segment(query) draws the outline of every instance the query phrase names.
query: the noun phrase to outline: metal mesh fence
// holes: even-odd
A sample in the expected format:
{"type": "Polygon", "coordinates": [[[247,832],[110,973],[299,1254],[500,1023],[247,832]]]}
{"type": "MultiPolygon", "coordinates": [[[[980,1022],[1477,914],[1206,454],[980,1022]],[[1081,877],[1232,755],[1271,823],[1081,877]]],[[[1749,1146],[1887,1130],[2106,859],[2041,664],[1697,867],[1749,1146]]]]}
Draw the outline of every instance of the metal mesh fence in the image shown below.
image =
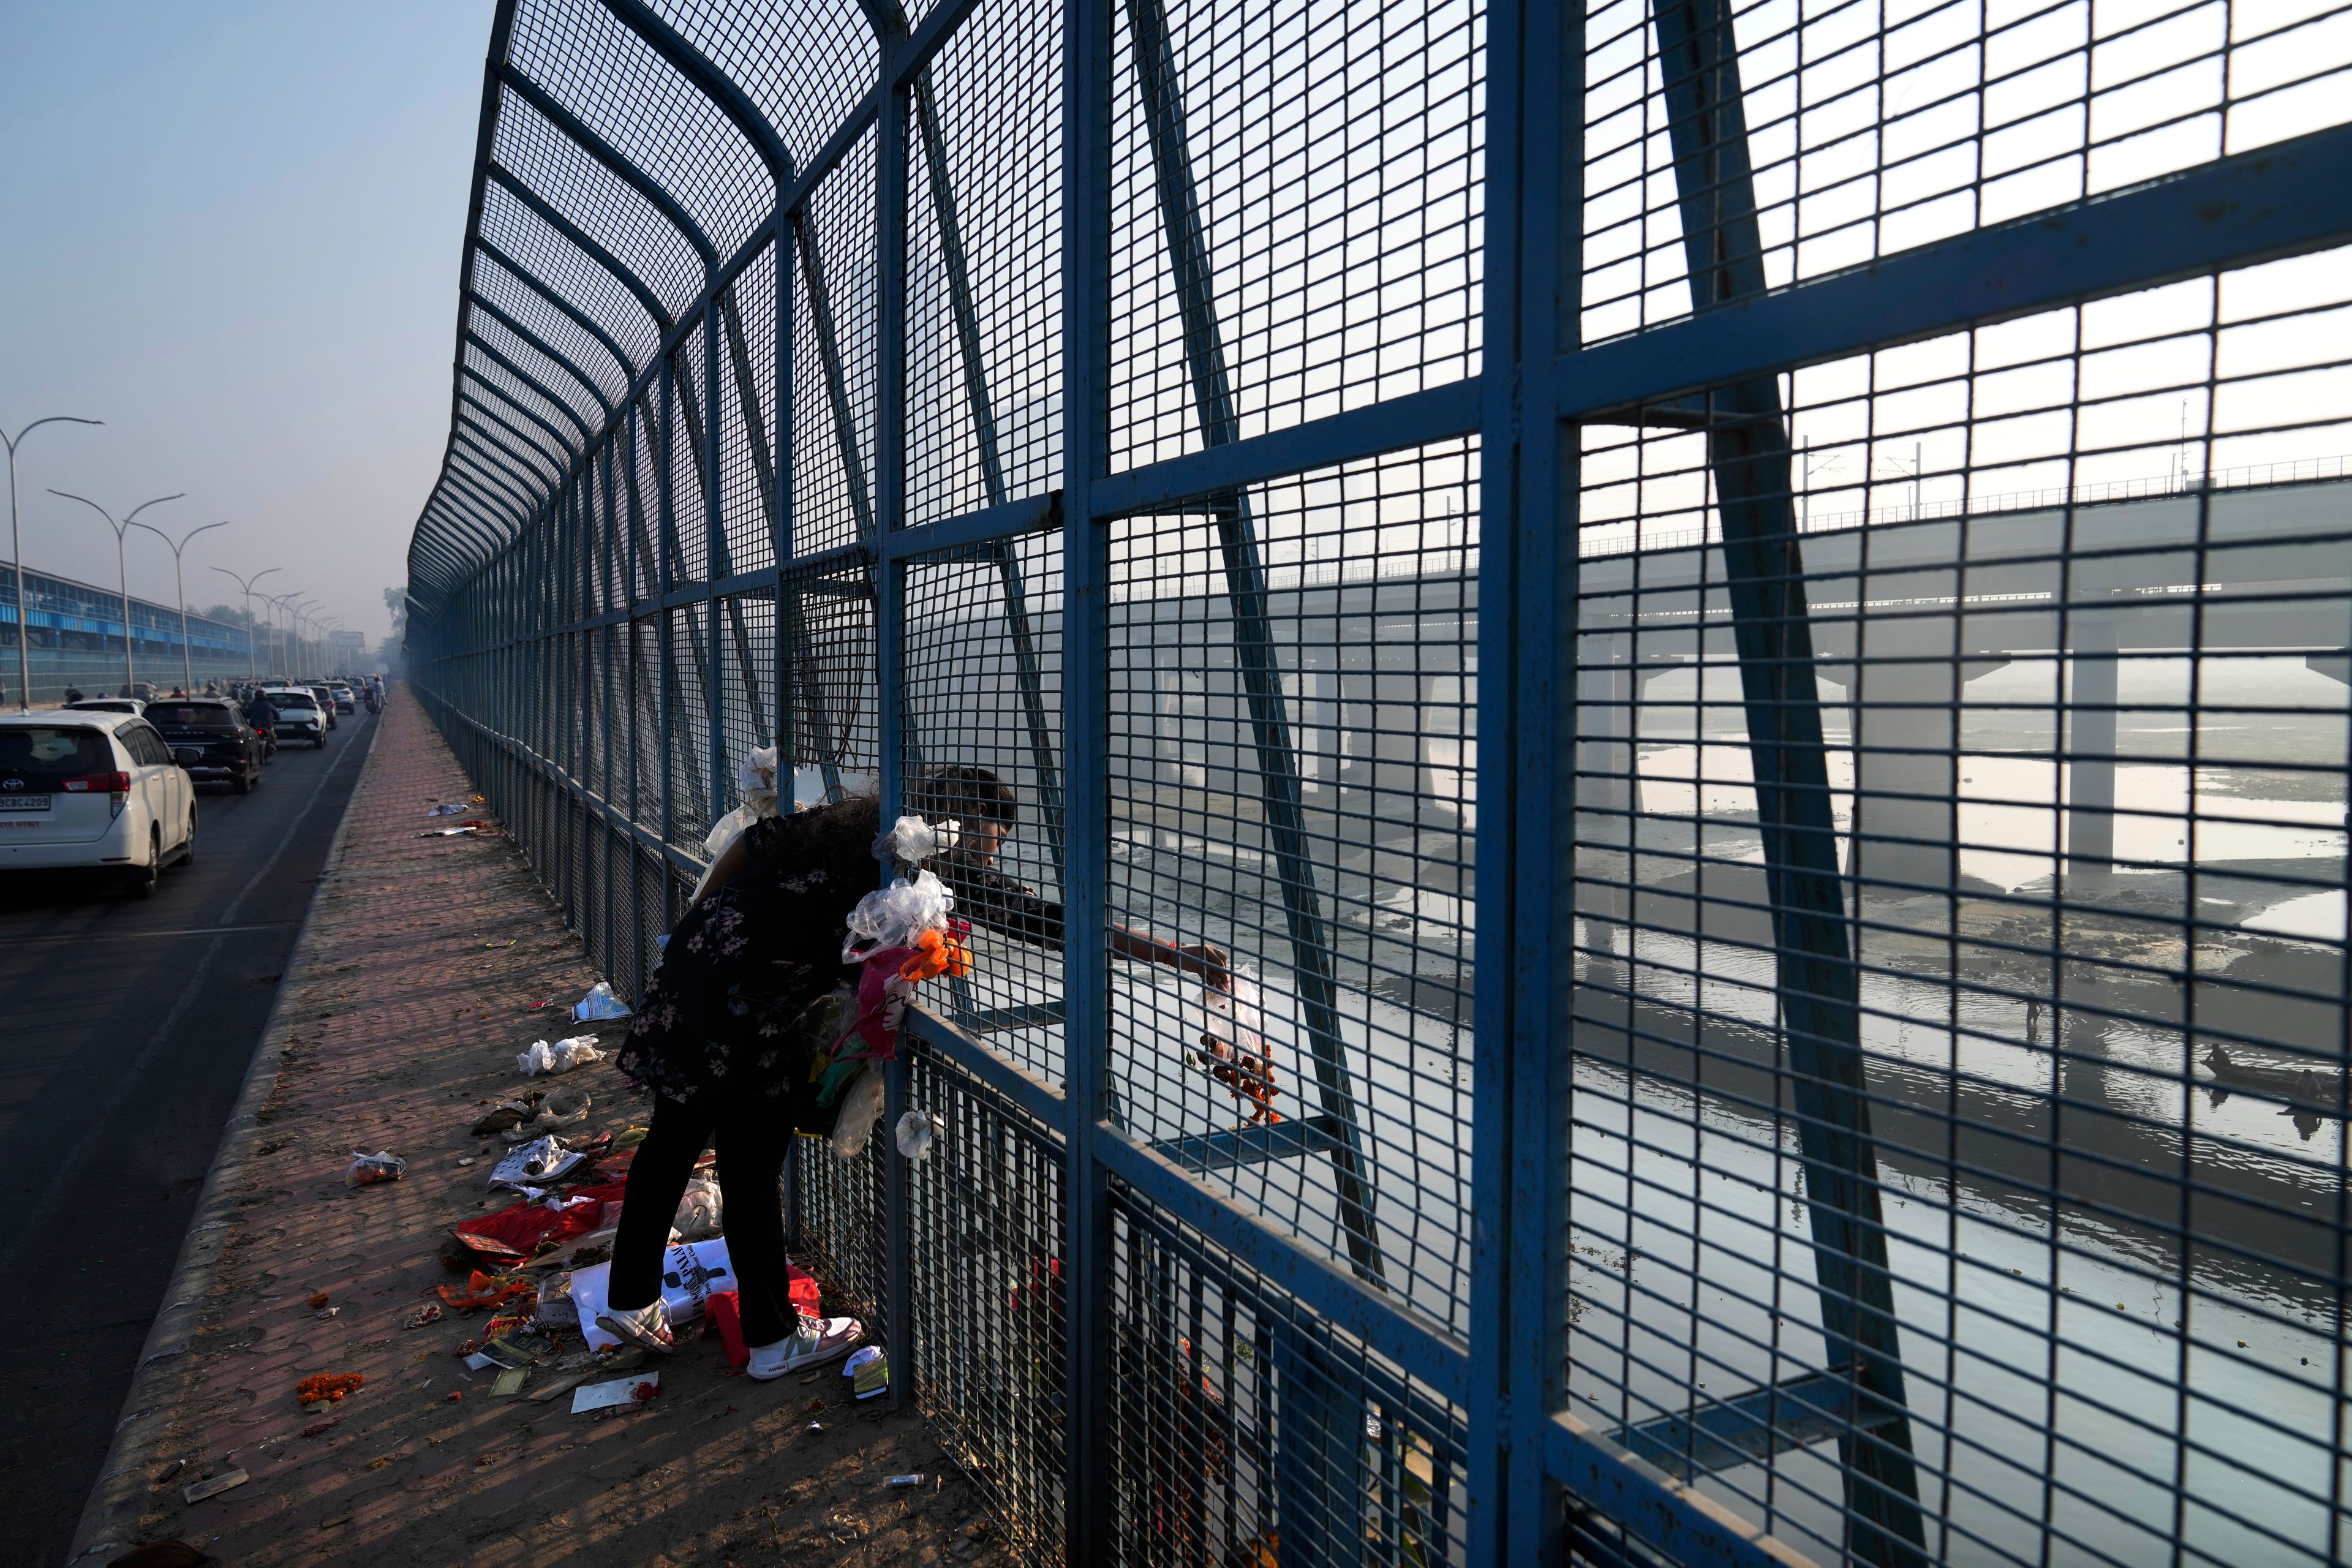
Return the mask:
{"type": "Polygon", "coordinates": [[[410,658],[424,697],[618,990],[641,994],[754,749],[777,746],[797,805],[872,789],[883,811],[955,816],[938,769],[986,769],[1019,803],[962,980],[926,987],[890,1090],[940,1128],[927,1159],[802,1148],[793,1189],[804,1249],[986,1496],[1013,1556],[1038,1563],[2323,1563],[2348,1555],[2347,775],[2352,775],[2352,13],[2326,0],[2137,5],[1328,0],[939,0],[921,5],[512,0],[495,21],[458,330],[450,456],[412,545],[410,658]]]}

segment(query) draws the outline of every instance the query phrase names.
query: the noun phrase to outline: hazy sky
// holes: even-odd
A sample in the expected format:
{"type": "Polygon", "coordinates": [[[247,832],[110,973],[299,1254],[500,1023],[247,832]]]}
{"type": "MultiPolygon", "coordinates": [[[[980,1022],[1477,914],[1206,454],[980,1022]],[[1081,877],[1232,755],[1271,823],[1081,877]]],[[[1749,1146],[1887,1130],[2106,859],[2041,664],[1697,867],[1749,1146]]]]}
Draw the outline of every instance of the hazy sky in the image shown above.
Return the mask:
{"type": "MultiPolygon", "coordinates": [[[[46,493],[52,487],[86,494],[118,514],[157,494],[188,494],[144,516],[174,533],[226,518],[190,549],[188,595],[195,605],[236,596],[235,585],[205,567],[282,568],[264,586],[304,592],[375,641],[388,629],[381,590],[402,582],[410,528],[436,475],[447,426],[457,270],[490,0],[189,5],[183,0],[85,0],[63,6],[0,0],[0,428],[58,412],[105,419],[106,429],[46,426],[22,447],[17,472],[27,565],[110,586],[117,579],[112,531],[89,510],[46,493]]],[[[131,591],[172,603],[172,553],[160,540],[131,531],[131,591]]]]}

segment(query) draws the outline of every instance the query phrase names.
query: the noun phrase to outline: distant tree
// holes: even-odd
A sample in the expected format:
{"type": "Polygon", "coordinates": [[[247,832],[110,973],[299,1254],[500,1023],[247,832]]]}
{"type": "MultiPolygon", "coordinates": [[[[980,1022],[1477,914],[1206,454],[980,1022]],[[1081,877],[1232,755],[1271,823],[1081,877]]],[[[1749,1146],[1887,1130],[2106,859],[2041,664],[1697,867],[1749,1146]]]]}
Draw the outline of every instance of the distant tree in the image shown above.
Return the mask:
{"type": "Polygon", "coordinates": [[[249,618],[244,608],[225,604],[216,604],[199,612],[205,618],[219,623],[241,628],[247,626],[249,618]]]}
{"type": "Polygon", "coordinates": [[[391,622],[390,635],[378,646],[376,661],[395,676],[404,675],[404,645],[407,605],[407,588],[404,585],[383,589],[383,596],[391,622]]]}

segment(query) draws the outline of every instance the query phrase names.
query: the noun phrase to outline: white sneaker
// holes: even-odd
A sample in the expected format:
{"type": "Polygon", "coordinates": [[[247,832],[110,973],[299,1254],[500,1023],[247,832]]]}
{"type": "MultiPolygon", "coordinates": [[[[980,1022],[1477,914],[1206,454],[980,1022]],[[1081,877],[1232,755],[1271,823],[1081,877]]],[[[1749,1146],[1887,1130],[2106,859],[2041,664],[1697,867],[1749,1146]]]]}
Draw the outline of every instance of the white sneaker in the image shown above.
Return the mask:
{"type": "Polygon", "coordinates": [[[658,1353],[667,1353],[674,1350],[674,1341],[662,1302],[657,1299],[645,1307],[632,1310],[608,1308],[597,1315],[598,1326],[622,1342],[658,1353]]]}
{"type": "Polygon", "coordinates": [[[770,1345],[750,1347],[747,1374],[761,1381],[771,1380],[796,1371],[824,1364],[845,1356],[865,1339],[862,1324],[848,1317],[824,1319],[803,1314],[800,1317],[798,1332],[770,1345]]]}

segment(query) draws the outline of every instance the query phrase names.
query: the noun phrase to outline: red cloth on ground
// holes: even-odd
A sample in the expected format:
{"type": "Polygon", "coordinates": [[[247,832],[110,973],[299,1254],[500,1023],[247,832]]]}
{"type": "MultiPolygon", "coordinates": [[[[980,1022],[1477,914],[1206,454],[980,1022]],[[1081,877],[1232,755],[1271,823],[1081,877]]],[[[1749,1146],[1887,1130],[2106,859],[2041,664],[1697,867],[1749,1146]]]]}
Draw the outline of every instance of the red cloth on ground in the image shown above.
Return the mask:
{"type": "Polygon", "coordinates": [[[561,1211],[551,1210],[541,1203],[521,1202],[498,1213],[465,1221],[450,1227],[458,1237],[478,1236],[507,1244],[526,1258],[547,1241],[567,1242],[599,1228],[604,1202],[620,1203],[625,1193],[625,1179],[577,1189],[569,1196],[592,1200],[561,1211]]]}

